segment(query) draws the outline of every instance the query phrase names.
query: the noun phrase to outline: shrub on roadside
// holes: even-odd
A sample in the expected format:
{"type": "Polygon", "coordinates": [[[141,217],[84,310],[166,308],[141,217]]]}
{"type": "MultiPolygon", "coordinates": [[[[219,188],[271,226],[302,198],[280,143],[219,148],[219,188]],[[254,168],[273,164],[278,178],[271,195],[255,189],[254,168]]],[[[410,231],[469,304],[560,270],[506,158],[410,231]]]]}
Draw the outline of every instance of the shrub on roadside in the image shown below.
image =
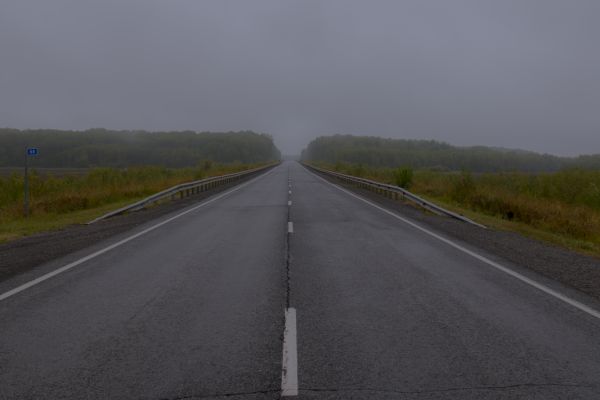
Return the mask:
{"type": "Polygon", "coordinates": [[[394,183],[398,186],[405,189],[409,189],[412,184],[413,180],[413,172],[412,168],[408,167],[400,167],[393,171],[394,183]]]}

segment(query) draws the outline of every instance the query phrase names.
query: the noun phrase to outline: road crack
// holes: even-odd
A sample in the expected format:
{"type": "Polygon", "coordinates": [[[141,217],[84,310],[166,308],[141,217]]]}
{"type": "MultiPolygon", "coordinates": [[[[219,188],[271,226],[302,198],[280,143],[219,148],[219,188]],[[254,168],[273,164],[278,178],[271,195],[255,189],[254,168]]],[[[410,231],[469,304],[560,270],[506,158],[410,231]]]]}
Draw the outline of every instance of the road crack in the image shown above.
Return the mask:
{"type": "Polygon", "coordinates": [[[388,389],[366,388],[314,388],[300,387],[299,392],[363,392],[384,393],[410,395],[431,394],[452,392],[469,391],[498,391],[525,388],[548,387],[583,388],[599,388],[595,385],[574,383],[573,384],[565,383],[518,383],[520,384],[502,385],[476,386],[456,387],[422,390],[400,390],[388,389]]]}
{"type": "Polygon", "coordinates": [[[175,400],[198,399],[214,399],[231,397],[238,396],[246,396],[276,393],[280,393],[280,389],[268,389],[266,390],[262,390],[243,392],[230,392],[224,393],[206,394],[200,395],[192,394],[180,396],[170,397],[163,397],[158,400],[175,400]]]}

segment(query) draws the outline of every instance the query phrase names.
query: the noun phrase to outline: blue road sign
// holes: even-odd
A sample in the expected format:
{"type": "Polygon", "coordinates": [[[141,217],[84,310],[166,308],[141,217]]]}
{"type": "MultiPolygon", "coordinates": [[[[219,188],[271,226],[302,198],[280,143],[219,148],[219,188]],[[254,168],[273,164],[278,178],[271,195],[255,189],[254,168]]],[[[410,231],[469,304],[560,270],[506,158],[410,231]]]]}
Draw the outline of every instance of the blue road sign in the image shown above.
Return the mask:
{"type": "Polygon", "coordinates": [[[27,148],[27,155],[29,156],[33,156],[38,155],[38,148],[27,148]]]}

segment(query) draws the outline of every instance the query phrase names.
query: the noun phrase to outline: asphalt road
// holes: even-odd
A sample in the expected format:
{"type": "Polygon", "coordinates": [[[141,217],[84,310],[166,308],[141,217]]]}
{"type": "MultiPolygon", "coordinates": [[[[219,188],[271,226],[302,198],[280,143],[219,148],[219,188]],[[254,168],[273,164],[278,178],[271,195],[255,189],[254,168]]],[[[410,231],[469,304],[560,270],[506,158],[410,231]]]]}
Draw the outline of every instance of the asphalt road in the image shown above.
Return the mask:
{"type": "Polygon", "coordinates": [[[181,399],[208,398],[279,399],[282,385],[299,399],[600,399],[600,319],[507,274],[458,249],[342,191],[290,161],[259,177],[202,203],[170,214],[84,251],[38,268],[40,276],[92,253],[96,255],[51,278],[2,299],[2,294],[25,283],[16,277],[0,287],[0,399],[181,399]]]}

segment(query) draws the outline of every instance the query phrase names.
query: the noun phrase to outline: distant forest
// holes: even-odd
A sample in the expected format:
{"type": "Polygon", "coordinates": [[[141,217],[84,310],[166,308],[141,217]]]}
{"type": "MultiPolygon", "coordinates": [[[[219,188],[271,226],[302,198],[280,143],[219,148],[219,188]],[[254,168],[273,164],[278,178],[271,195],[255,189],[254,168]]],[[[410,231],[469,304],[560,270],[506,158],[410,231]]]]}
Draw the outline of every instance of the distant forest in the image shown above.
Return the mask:
{"type": "Polygon", "coordinates": [[[380,167],[388,167],[407,166],[420,169],[455,170],[466,170],[474,172],[488,172],[515,171],[534,172],[555,171],[567,168],[600,169],[600,154],[575,157],[563,157],[526,151],[478,146],[474,147],[459,147],[436,141],[398,139],[344,135],[335,135],[318,138],[312,141],[302,153],[302,160],[332,163],[342,162],[380,167]]]}
{"type": "Polygon", "coordinates": [[[33,166],[53,168],[120,167],[148,165],[158,165],[168,167],[186,167],[195,166],[205,159],[221,163],[258,163],[280,159],[280,154],[269,135],[248,131],[219,133],[183,131],[173,132],[113,131],[102,129],[93,129],[84,131],[32,130],[0,129],[0,167],[23,166],[26,147],[37,147],[40,153],[32,161],[33,166]]]}

